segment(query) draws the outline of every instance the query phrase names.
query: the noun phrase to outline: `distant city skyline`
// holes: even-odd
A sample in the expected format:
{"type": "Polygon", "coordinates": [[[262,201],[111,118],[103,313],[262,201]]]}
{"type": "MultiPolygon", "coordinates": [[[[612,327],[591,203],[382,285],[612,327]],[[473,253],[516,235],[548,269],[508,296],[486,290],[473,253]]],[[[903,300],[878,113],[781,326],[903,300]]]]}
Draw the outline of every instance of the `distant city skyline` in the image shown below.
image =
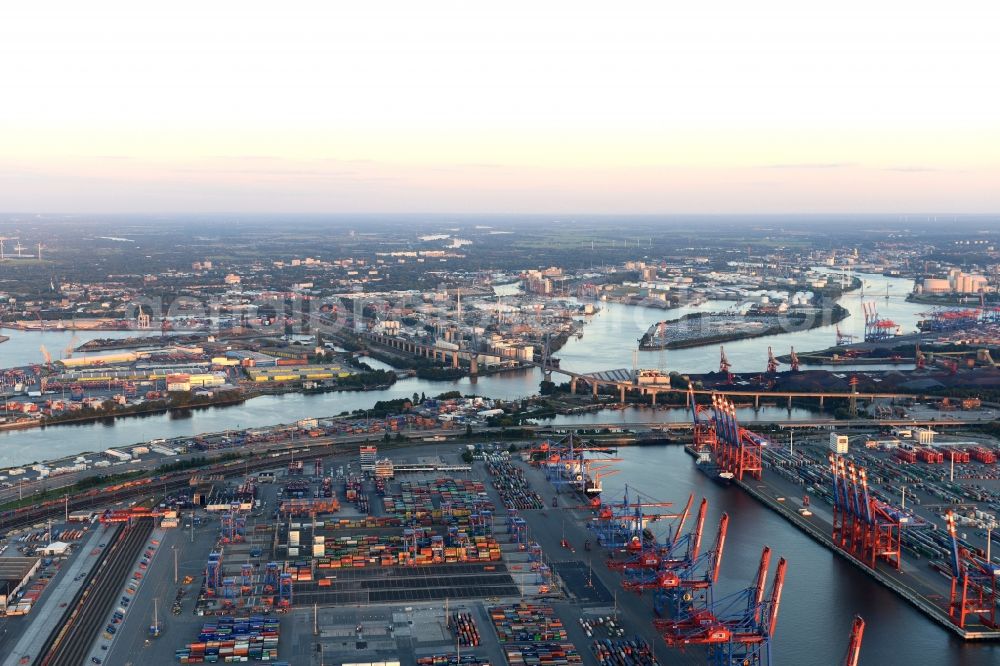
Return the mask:
{"type": "Polygon", "coordinates": [[[0,210],[49,212],[530,213],[1000,213],[1000,91],[993,82],[1000,57],[1000,6],[980,0],[951,3],[845,1],[825,8],[786,0],[683,5],[642,0],[624,4],[554,0],[544,3],[383,2],[337,3],[177,2],[155,8],[116,0],[82,4],[55,0],[6,8],[0,26],[0,62],[5,99],[0,106],[0,210]]]}

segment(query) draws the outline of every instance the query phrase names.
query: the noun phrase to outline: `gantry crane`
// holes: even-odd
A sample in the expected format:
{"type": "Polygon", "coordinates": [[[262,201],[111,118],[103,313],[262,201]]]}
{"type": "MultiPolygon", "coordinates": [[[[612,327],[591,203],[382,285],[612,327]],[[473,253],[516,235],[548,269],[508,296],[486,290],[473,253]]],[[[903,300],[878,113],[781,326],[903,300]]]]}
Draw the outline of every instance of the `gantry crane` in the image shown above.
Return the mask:
{"type": "Polygon", "coordinates": [[[676,571],[692,565],[699,555],[707,506],[707,500],[703,498],[693,529],[687,533],[681,534],[682,522],[673,539],[662,547],[647,551],[620,566],[613,566],[610,560],[608,567],[626,572],[627,579],[622,586],[637,592],[646,589],[664,589],[678,586],[679,579],[676,571]]]}
{"type": "Polygon", "coordinates": [[[731,364],[727,357],[723,346],[720,345],[720,355],[719,372],[725,376],[727,385],[731,385],[733,382],[733,374],[731,371],[731,364]]]}
{"type": "Polygon", "coordinates": [[[949,510],[946,515],[948,530],[951,539],[952,577],[949,608],[949,615],[953,623],[964,629],[970,616],[976,616],[981,624],[992,629],[997,629],[996,614],[998,574],[1000,576],[1000,568],[959,544],[955,523],[954,514],[949,510]]]}
{"type": "Polygon", "coordinates": [[[855,336],[851,334],[843,333],[841,331],[838,324],[836,327],[836,346],[841,346],[847,344],[853,344],[855,340],[855,336]]]}
{"type": "MultiPolygon", "coordinates": [[[[623,561],[639,558],[646,551],[657,550],[661,547],[652,531],[647,528],[648,524],[664,520],[678,520],[676,527],[672,529],[670,539],[682,530],[693,501],[693,494],[691,494],[684,509],[680,514],[658,511],[672,507],[672,503],[659,501],[644,497],[641,493],[635,491],[636,499],[630,499],[629,487],[626,486],[622,503],[602,504],[598,512],[597,520],[592,522],[593,529],[597,532],[598,542],[606,548],[615,549],[625,548],[627,552],[623,561]]],[[[620,568],[615,564],[611,564],[616,560],[610,560],[609,568],[620,568]]]]}
{"type": "Polygon", "coordinates": [[[709,451],[716,452],[718,441],[714,425],[709,422],[708,414],[710,407],[706,405],[697,405],[693,387],[690,383],[688,387],[687,404],[691,412],[693,427],[693,440],[695,449],[700,452],[709,451]],[[702,413],[705,417],[699,417],[702,413]]]}
{"type": "Polygon", "coordinates": [[[735,479],[742,480],[747,474],[759,480],[762,474],[762,448],[768,445],[768,440],[762,436],[739,425],[734,404],[723,395],[713,395],[712,401],[715,418],[715,434],[718,440],[716,447],[716,461],[723,470],[732,474],[735,479]]]}
{"type": "Polygon", "coordinates": [[[779,362],[774,355],[773,350],[770,345],[768,348],[768,356],[766,369],[766,373],[771,375],[776,374],[778,370],[779,362]]]}
{"type": "Polygon", "coordinates": [[[661,617],[668,613],[675,617],[679,614],[707,602],[710,598],[710,589],[717,582],[725,545],[728,529],[729,518],[727,513],[723,513],[720,517],[715,543],[711,549],[702,553],[690,561],[668,571],[674,575],[662,578],[655,587],[657,594],[654,600],[654,611],[661,617]]]}
{"type": "Polygon", "coordinates": [[[586,494],[594,495],[595,501],[600,493],[600,479],[616,473],[608,468],[604,463],[619,462],[621,458],[604,457],[597,460],[584,458],[587,452],[605,453],[606,449],[579,446],[576,442],[574,434],[571,433],[557,443],[543,442],[539,447],[531,449],[530,454],[533,463],[537,461],[544,466],[547,479],[560,490],[563,485],[568,485],[586,494]],[[593,467],[595,462],[603,463],[599,467],[593,467]],[[590,471],[595,471],[596,476],[591,476],[590,471]]]}
{"type": "Polygon", "coordinates": [[[870,567],[875,568],[878,561],[883,560],[898,571],[901,566],[901,533],[904,528],[924,528],[928,524],[918,517],[877,498],[869,491],[866,469],[845,461],[841,456],[830,454],[834,500],[832,538],[835,544],[870,567]]]}
{"type": "Polygon", "coordinates": [[[770,549],[764,546],[757,574],[752,585],[736,593],[717,600],[712,600],[703,608],[693,608],[679,614],[669,621],[653,621],[668,646],[683,648],[690,645],[703,645],[707,647],[708,663],[717,666],[766,666],[770,664],[770,642],[774,635],[787,566],[783,557],[779,560],[770,592],[766,595],[766,580],[770,557],[770,549]]]}
{"type": "Polygon", "coordinates": [[[890,339],[898,331],[899,327],[896,323],[890,320],[881,318],[877,310],[876,305],[874,301],[867,303],[862,303],[865,320],[865,327],[864,342],[882,342],[890,339]]]}
{"type": "Polygon", "coordinates": [[[790,370],[793,372],[798,372],[800,369],[800,362],[798,357],[793,346],[790,349],[790,370]]]}

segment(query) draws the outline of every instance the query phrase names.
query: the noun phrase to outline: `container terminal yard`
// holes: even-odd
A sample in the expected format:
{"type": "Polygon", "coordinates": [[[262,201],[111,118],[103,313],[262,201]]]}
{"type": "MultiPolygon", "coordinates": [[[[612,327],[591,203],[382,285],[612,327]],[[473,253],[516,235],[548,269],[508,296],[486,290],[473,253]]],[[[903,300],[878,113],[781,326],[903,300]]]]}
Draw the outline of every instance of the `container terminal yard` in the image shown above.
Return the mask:
{"type": "MultiPolygon", "coordinates": [[[[0,567],[8,581],[2,664],[137,663],[209,663],[237,661],[306,664],[545,663],[780,663],[771,653],[786,570],[796,565],[765,546],[756,576],[737,586],[719,583],[728,552],[745,548],[728,536],[731,515],[707,521],[705,499],[664,489],[626,487],[621,497],[603,487],[617,472],[613,448],[585,444],[578,437],[504,445],[443,441],[395,443],[391,448],[308,436],[309,423],[299,425],[300,436],[267,441],[250,458],[118,484],[107,490],[68,498],[43,515],[41,506],[7,516],[0,567]]],[[[1000,450],[991,439],[919,429],[802,435],[790,442],[768,438],[736,423],[732,403],[720,394],[700,403],[691,394],[692,463],[719,484],[740,487],[965,640],[998,640],[991,531],[1000,494],[995,459],[1000,450]]],[[[843,636],[845,650],[861,636],[843,636]]]]}
{"type": "Polygon", "coordinates": [[[936,441],[932,429],[895,429],[892,437],[854,437],[830,432],[828,441],[800,441],[797,451],[790,437],[787,450],[738,423],[733,405],[724,395],[713,396],[710,405],[698,404],[693,393],[688,398],[695,428],[693,445],[686,447],[701,468],[720,483],[735,483],[890,589],[965,640],[998,640],[996,579],[1000,572],[1000,559],[992,555],[1000,486],[996,469],[998,447],[950,438],[936,441]],[[829,508],[816,506],[815,499],[820,497],[829,508]]]}

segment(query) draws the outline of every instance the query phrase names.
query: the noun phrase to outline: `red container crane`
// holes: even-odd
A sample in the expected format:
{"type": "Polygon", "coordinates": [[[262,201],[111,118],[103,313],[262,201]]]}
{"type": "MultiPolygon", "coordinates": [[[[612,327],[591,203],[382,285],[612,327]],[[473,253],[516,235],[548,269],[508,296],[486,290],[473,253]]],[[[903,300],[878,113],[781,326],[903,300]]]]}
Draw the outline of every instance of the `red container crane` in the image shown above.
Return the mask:
{"type": "Polygon", "coordinates": [[[786,559],[779,559],[770,593],[765,594],[767,572],[770,559],[770,548],[764,547],[758,572],[752,585],[734,594],[709,602],[707,606],[679,614],[673,619],[654,622],[668,646],[683,648],[690,645],[706,645],[710,664],[751,664],[766,666],[770,665],[770,642],[774,635],[787,566],[786,559]]]}
{"type": "Polygon", "coordinates": [[[844,666],[858,666],[863,635],[865,627],[865,620],[860,616],[855,616],[852,626],[848,648],[844,662],[844,666]]]}
{"type": "Polygon", "coordinates": [[[832,530],[832,540],[843,550],[874,569],[880,559],[899,570],[901,563],[901,532],[903,528],[920,528],[928,526],[926,522],[916,517],[874,497],[869,491],[865,469],[846,462],[842,457],[831,454],[830,459],[834,490],[834,504],[832,530]]]}
{"type": "Polygon", "coordinates": [[[952,547],[952,577],[949,608],[949,615],[953,623],[964,630],[971,616],[976,616],[980,624],[994,630],[998,628],[996,615],[997,593],[997,577],[1000,573],[1000,568],[959,544],[955,522],[954,514],[949,510],[946,519],[952,547]]]}
{"type": "Polygon", "coordinates": [[[734,404],[722,395],[713,395],[713,408],[715,415],[715,429],[718,440],[716,448],[716,460],[720,467],[732,474],[735,479],[742,480],[746,474],[760,480],[762,473],[762,449],[768,443],[765,438],[739,425],[734,404]]]}

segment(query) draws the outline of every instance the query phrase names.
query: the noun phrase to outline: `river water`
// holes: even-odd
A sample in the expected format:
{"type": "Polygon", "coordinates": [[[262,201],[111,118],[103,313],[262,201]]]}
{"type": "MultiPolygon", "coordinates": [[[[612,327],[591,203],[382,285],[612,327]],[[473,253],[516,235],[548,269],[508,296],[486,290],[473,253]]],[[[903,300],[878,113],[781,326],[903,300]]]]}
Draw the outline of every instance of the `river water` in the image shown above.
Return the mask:
{"type": "Polygon", "coordinates": [[[836,666],[842,663],[853,617],[858,613],[867,619],[860,664],[951,666],[986,666],[1000,663],[1000,644],[966,645],[884,588],[792,526],[736,487],[721,488],[695,469],[691,458],[679,446],[623,448],[616,455],[623,460],[614,466],[622,472],[604,480],[604,500],[620,501],[626,484],[659,500],[683,505],[689,493],[695,492],[695,507],[702,496],[709,500],[704,544],[713,544],[720,511],[725,510],[731,517],[718,588],[720,596],[748,587],[754,576],[764,544],[772,548],[771,576],[779,557],[787,558],[788,568],[773,650],[774,663],[786,666],[836,666]]]}
{"type": "MultiPolygon", "coordinates": [[[[0,433],[0,465],[18,464],[144,441],[245,427],[256,427],[366,408],[378,401],[406,397],[422,393],[431,396],[452,390],[504,399],[515,399],[537,393],[541,374],[536,368],[501,374],[441,382],[407,377],[386,390],[366,392],[342,392],[313,395],[294,394],[258,397],[242,405],[203,409],[180,414],[161,414],[102,422],[0,433]]],[[[665,318],[673,319],[696,310],[714,310],[731,306],[730,302],[710,302],[697,307],[666,311],[613,303],[599,303],[600,312],[590,317],[582,338],[571,337],[557,355],[563,368],[583,372],[632,367],[637,341],[652,323],[665,318]]],[[[776,354],[787,353],[791,345],[801,352],[825,348],[836,343],[833,325],[815,329],[728,343],[724,346],[735,372],[760,372],[765,368],[768,345],[773,346],[776,354]]],[[[12,339],[0,345],[0,368],[42,361],[42,344],[56,360],[72,342],[80,343],[92,337],[126,337],[136,332],[77,333],[77,341],[71,331],[32,332],[3,330],[12,339]]],[[[866,275],[866,299],[875,298],[881,313],[901,325],[903,332],[913,331],[924,306],[904,302],[912,284],[905,280],[866,275]]],[[[708,347],[660,352],[638,352],[638,366],[697,373],[718,370],[718,345],[708,347]]],[[[559,425],[646,421],[654,423],[686,420],[683,410],[630,409],[561,416],[549,422],[559,425]]],[[[862,297],[852,292],[839,301],[852,315],[840,324],[841,330],[860,336],[863,328],[862,297]]],[[[764,407],[758,412],[744,408],[738,416],[747,421],[757,418],[808,419],[812,413],[794,408],[790,414],[784,407],[764,407]]],[[[880,369],[905,366],[864,366],[860,369],[880,369]]],[[[500,289],[508,293],[516,289],[515,284],[500,289]]],[[[369,359],[372,366],[389,367],[369,359]]]]}
{"type": "MultiPolygon", "coordinates": [[[[716,524],[719,510],[726,509],[732,518],[719,588],[724,593],[745,587],[754,575],[762,545],[766,544],[790,563],[775,645],[775,663],[798,666],[834,666],[842,661],[853,615],[860,612],[868,622],[862,655],[863,664],[922,664],[976,666],[1000,663],[1000,646],[963,644],[893,595],[817,544],[739,490],[719,488],[698,471],[680,447],[643,447],[620,449],[619,474],[604,481],[608,498],[620,498],[625,482],[660,499],[681,503],[691,491],[710,500],[709,524],[716,524]]],[[[311,416],[325,416],[371,406],[375,401],[410,396],[415,392],[433,395],[450,390],[513,399],[537,392],[540,374],[536,369],[444,383],[404,378],[385,391],[259,397],[241,406],[202,409],[185,414],[162,414],[103,423],[72,425],[0,434],[0,464],[22,463],[88,450],[93,451],[152,439],[285,422],[311,416]]],[[[691,310],[663,311],[604,303],[600,313],[592,317],[581,339],[571,338],[558,354],[565,368],[584,372],[631,367],[636,340],[655,320],[677,317],[691,310]]],[[[793,345],[800,351],[826,348],[836,341],[832,327],[725,344],[736,372],[763,371],[768,344],[780,355],[793,345]]],[[[876,298],[881,313],[899,323],[905,333],[913,330],[923,306],[904,302],[910,281],[865,275],[867,294],[876,298]]],[[[12,339],[0,345],[0,368],[42,359],[38,347],[44,343],[55,359],[71,341],[71,332],[30,333],[4,330],[12,339]]],[[[639,353],[639,365],[688,372],[704,372],[718,369],[718,346],[699,349],[639,353]]],[[[559,417],[550,422],[562,424],[685,420],[683,410],[628,409],[559,417]]],[[[861,296],[850,293],[840,301],[853,315],[841,324],[841,331],[862,334],[861,296]]],[[[760,417],[789,418],[784,407],[762,407],[760,417]]],[[[794,409],[790,418],[810,418],[809,411],[794,409]]],[[[742,420],[754,419],[753,409],[740,410],[742,420]]],[[[729,304],[706,304],[700,309],[715,309],[729,304]]],[[[98,334],[106,338],[128,334],[98,334]]]]}

